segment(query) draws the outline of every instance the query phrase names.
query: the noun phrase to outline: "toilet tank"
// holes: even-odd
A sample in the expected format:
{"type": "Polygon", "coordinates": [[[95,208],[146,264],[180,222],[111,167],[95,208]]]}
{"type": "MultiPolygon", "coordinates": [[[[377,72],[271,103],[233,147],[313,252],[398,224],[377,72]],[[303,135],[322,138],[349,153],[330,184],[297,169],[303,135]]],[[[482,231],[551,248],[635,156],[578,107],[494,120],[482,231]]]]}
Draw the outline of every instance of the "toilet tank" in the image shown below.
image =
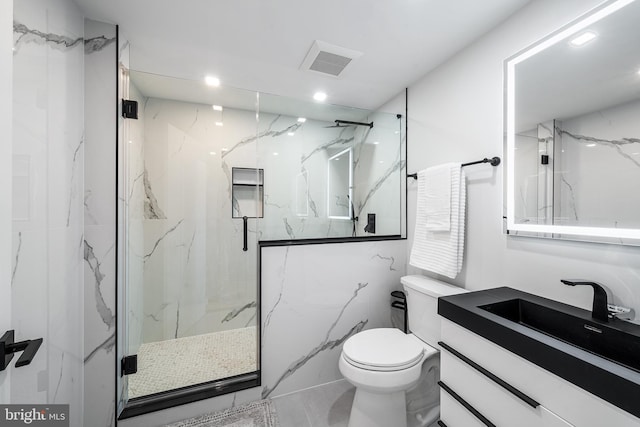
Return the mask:
{"type": "Polygon", "coordinates": [[[467,292],[465,289],[421,275],[402,276],[401,280],[406,296],[408,314],[408,325],[411,332],[420,339],[434,347],[440,349],[437,343],[440,339],[440,318],[437,313],[438,301],[438,297],[457,294],[467,292]]]}

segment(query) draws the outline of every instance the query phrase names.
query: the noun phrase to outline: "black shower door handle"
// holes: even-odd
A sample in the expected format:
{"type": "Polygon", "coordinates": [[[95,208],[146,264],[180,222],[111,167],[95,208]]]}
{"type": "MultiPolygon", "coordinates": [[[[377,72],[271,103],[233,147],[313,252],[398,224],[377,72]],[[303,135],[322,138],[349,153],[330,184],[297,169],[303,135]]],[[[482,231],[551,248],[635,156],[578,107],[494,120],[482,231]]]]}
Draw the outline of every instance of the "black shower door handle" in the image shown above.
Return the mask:
{"type": "Polygon", "coordinates": [[[248,230],[248,218],[247,216],[243,216],[243,251],[247,251],[248,249],[248,236],[247,238],[248,230]]]}

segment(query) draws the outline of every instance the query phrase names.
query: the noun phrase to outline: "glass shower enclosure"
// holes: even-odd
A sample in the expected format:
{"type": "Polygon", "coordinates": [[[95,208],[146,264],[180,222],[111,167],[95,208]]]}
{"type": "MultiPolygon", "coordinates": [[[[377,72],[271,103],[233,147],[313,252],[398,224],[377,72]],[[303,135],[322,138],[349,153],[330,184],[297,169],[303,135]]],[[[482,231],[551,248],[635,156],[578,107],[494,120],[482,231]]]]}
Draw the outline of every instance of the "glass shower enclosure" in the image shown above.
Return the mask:
{"type": "Polygon", "coordinates": [[[122,70],[123,97],[138,104],[136,118],[125,119],[124,134],[120,146],[121,259],[124,324],[120,329],[122,346],[119,409],[125,408],[121,419],[154,410],[260,385],[260,337],[259,244],[285,244],[296,240],[333,241],[354,238],[399,238],[404,235],[406,164],[403,115],[307,102],[227,87],[209,87],[203,82],[122,70]]]}
{"type": "Polygon", "coordinates": [[[224,88],[211,88],[197,82],[133,72],[124,78],[128,100],[137,102],[137,118],[126,119],[120,169],[121,195],[124,205],[123,249],[126,331],[122,363],[122,400],[127,402],[124,415],[137,415],[135,408],[151,401],[170,401],[178,395],[199,394],[199,398],[214,396],[241,383],[246,387],[258,384],[259,360],[256,221],[262,212],[262,171],[257,168],[256,143],[245,139],[247,134],[256,133],[258,96],[255,92],[224,88]],[[231,102],[245,107],[230,114],[224,108],[231,102]]]}

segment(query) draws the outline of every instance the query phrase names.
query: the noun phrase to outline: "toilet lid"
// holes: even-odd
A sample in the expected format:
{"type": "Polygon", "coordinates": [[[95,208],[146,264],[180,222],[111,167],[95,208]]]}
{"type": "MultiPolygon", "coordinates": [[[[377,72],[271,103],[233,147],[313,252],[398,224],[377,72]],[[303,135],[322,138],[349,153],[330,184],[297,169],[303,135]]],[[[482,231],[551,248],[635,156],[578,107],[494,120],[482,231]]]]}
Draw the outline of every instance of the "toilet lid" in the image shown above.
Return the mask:
{"type": "Polygon", "coordinates": [[[412,335],[407,335],[395,328],[381,328],[363,331],[351,337],[344,343],[343,354],[346,360],[355,366],[370,370],[385,371],[391,371],[409,368],[422,360],[426,345],[412,335]]]}

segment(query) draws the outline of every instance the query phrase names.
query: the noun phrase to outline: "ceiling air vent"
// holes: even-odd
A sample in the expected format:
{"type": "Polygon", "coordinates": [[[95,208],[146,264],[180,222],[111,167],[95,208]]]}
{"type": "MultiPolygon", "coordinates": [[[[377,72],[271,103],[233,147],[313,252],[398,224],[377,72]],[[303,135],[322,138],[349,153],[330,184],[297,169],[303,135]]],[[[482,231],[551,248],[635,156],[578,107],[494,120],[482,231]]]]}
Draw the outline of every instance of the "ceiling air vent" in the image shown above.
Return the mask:
{"type": "Polygon", "coordinates": [[[299,69],[312,71],[334,77],[338,77],[342,74],[348,66],[352,64],[355,59],[363,54],[356,51],[333,45],[320,41],[314,41],[314,42],[299,69]]]}

